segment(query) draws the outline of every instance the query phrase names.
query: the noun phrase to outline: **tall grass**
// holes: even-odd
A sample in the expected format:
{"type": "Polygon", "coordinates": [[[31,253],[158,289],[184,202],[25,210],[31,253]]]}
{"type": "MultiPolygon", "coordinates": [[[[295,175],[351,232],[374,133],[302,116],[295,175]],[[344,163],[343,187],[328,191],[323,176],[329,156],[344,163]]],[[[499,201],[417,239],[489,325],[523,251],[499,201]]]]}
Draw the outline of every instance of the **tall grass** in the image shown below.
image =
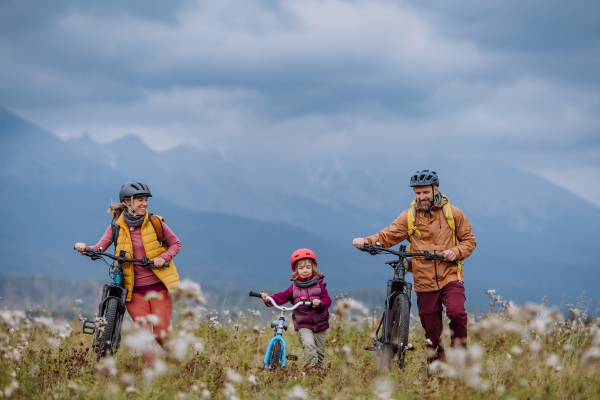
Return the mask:
{"type": "Polygon", "coordinates": [[[261,362],[272,331],[267,327],[271,309],[249,310],[244,312],[208,311],[192,301],[205,302],[199,287],[187,282],[177,294],[172,334],[162,350],[137,325],[130,320],[123,329],[123,345],[116,355],[96,363],[91,348],[91,337],[81,333],[77,317],[70,323],[57,326],[52,319],[37,314],[4,309],[0,311],[0,390],[3,397],[51,399],[75,398],[86,399],[185,399],[202,398],[225,399],[347,399],[351,398],[412,399],[493,399],[600,398],[600,320],[589,318],[583,304],[571,305],[567,317],[543,305],[527,304],[521,308],[503,301],[490,290],[490,311],[485,315],[469,316],[468,350],[449,350],[449,329],[443,333],[449,361],[427,365],[424,333],[416,319],[411,327],[410,341],[416,350],[408,353],[405,369],[395,367],[389,372],[378,368],[374,353],[362,349],[371,344],[378,317],[366,313],[361,305],[346,298],[337,299],[327,337],[326,368],[319,372],[302,367],[303,354],[297,333],[289,331],[284,334],[290,353],[299,355],[299,362],[289,362],[285,369],[270,373],[256,369],[261,362]],[[155,346],[159,359],[153,367],[145,367],[140,351],[147,345],[155,346]]]}

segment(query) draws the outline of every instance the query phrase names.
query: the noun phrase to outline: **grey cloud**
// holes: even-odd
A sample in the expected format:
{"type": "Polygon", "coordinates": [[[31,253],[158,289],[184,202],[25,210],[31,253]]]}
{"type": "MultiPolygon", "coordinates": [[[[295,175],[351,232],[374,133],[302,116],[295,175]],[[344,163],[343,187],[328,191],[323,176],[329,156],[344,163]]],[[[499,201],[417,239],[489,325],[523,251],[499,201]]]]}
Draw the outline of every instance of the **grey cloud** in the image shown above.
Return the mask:
{"type": "Polygon", "coordinates": [[[541,165],[567,151],[597,167],[599,160],[581,156],[584,149],[597,149],[600,105],[597,68],[599,59],[596,3],[437,1],[420,2],[364,1],[223,1],[215,2],[44,2],[11,1],[0,4],[0,49],[5,56],[0,61],[0,103],[67,138],[87,132],[104,142],[131,132],[156,148],[168,148],[184,143],[224,152],[316,157],[325,158],[351,154],[393,152],[424,137],[433,154],[459,148],[463,154],[500,157],[534,170],[533,158],[541,165]]]}

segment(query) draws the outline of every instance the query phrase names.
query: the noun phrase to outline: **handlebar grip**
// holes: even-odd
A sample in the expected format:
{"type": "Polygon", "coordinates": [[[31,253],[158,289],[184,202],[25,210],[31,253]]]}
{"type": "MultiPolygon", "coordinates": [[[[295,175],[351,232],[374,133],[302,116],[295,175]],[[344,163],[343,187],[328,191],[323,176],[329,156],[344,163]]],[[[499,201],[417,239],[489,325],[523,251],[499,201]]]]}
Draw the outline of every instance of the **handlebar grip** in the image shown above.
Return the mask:
{"type": "Polygon", "coordinates": [[[258,293],[250,291],[249,296],[251,297],[255,297],[263,299],[262,298],[262,297],[260,293],[258,293]]]}
{"type": "Polygon", "coordinates": [[[165,263],[164,262],[163,267],[168,267],[166,268],[170,267],[170,263],[165,263]]]}
{"type": "Polygon", "coordinates": [[[90,252],[97,251],[91,248],[87,247],[86,247],[84,251],[86,252],[90,252]]]}

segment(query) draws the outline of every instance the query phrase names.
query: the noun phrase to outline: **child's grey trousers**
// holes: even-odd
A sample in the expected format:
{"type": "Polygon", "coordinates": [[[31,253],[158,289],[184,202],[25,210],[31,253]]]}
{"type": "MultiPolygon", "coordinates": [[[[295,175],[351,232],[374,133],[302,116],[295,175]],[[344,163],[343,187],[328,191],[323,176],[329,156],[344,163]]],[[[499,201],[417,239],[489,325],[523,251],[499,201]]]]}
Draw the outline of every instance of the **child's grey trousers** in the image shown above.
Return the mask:
{"type": "Polygon", "coordinates": [[[323,368],[324,364],[326,334],[326,330],[315,333],[306,328],[300,328],[299,331],[300,337],[303,347],[305,363],[305,366],[323,368]]]}

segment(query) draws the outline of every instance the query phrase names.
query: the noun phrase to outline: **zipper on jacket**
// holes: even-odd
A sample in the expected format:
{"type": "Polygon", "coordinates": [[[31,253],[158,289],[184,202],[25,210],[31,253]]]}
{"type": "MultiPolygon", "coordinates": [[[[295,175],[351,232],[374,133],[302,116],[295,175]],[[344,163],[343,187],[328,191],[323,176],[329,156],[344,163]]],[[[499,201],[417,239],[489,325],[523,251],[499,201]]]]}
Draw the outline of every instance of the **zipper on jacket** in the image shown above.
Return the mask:
{"type": "MultiPolygon", "coordinates": [[[[314,311],[311,306],[310,310],[311,318],[311,331],[313,331],[313,333],[315,328],[314,317],[314,311]]],[[[306,288],[307,294],[307,298],[310,301],[309,293],[308,288],[306,288]]]]}

